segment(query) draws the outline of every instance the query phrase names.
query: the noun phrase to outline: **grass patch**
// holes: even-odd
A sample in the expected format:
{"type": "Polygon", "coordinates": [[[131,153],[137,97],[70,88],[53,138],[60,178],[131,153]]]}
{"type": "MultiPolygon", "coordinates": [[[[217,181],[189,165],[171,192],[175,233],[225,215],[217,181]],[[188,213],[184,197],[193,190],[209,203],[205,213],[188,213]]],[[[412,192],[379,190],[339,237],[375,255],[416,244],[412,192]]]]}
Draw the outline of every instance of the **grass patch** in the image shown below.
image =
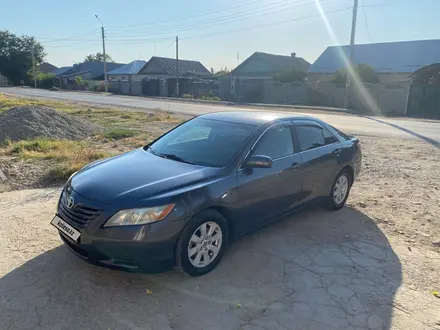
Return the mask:
{"type": "Polygon", "coordinates": [[[54,167],[49,171],[49,175],[56,180],[65,180],[69,178],[73,173],[79,170],[88,164],[94,161],[104,158],[109,156],[105,153],[101,152],[91,148],[80,148],[77,152],[67,159],[54,167]]]}
{"type": "Polygon", "coordinates": [[[76,103],[61,102],[57,101],[22,98],[20,97],[13,97],[2,94],[0,94],[0,113],[15,107],[24,106],[44,106],[56,108],[58,110],[66,112],[72,112],[78,109],[79,107],[83,108],[87,108],[86,106],[82,106],[76,103]]]}
{"type": "Polygon", "coordinates": [[[103,133],[102,137],[109,139],[116,140],[118,140],[126,138],[133,137],[138,134],[137,132],[132,130],[119,128],[120,129],[113,129],[103,133]]]}
{"type": "Polygon", "coordinates": [[[7,153],[13,155],[15,154],[24,159],[43,160],[55,160],[58,162],[49,174],[57,180],[62,180],[66,179],[72,174],[91,162],[103,158],[108,157],[108,154],[99,150],[92,148],[85,143],[65,140],[56,140],[40,138],[30,140],[26,140],[10,143],[7,149],[7,153]]]}

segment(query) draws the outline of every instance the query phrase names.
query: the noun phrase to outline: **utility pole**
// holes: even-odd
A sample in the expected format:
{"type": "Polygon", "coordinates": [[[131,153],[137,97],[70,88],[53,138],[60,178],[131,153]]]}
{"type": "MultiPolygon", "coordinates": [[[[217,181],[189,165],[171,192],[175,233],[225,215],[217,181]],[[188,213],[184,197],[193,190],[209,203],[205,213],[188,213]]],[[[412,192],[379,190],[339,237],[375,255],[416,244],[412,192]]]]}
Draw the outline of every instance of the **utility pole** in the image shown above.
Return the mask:
{"type": "Polygon", "coordinates": [[[179,95],[179,54],[178,41],[178,36],[176,36],[176,97],[179,97],[180,93],[179,95]]]}
{"type": "MultiPolygon", "coordinates": [[[[353,62],[352,62],[354,50],[355,37],[356,29],[356,25],[358,6],[358,0],[354,0],[352,19],[351,35],[350,42],[349,54],[349,58],[348,62],[351,67],[353,67],[353,62]]],[[[350,90],[351,83],[351,79],[350,70],[347,70],[346,85],[344,101],[344,108],[348,108],[348,94],[350,90]]]]}
{"type": "Polygon", "coordinates": [[[35,53],[34,55],[35,50],[35,46],[33,44],[32,46],[32,61],[33,73],[34,87],[37,88],[37,76],[35,64],[35,53]]]}
{"type": "Polygon", "coordinates": [[[240,62],[240,57],[238,52],[237,54],[237,68],[239,66],[240,62]]]}
{"type": "Polygon", "coordinates": [[[104,27],[102,22],[96,14],[95,13],[95,17],[98,19],[101,24],[102,40],[103,51],[104,73],[104,78],[105,92],[108,92],[107,72],[106,54],[105,45],[105,32],[104,27]]]}

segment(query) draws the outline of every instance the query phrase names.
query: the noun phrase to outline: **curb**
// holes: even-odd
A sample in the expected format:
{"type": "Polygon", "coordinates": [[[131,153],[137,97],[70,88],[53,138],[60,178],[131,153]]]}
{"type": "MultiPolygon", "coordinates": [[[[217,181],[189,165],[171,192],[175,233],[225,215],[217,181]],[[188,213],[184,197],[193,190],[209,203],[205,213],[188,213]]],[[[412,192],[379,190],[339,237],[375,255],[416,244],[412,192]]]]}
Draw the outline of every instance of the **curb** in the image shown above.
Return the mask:
{"type": "Polygon", "coordinates": [[[204,104],[220,105],[227,106],[238,106],[261,107],[281,108],[292,109],[310,109],[328,111],[332,111],[344,113],[349,113],[348,109],[332,107],[328,107],[301,105],[296,105],[274,104],[252,103],[247,103],[224,101],[213,101],[207,100],[189,99],[179,98],[159,97],[143,96],[147,98],[165,100],[179,102],[195,103],[204,104]]]}

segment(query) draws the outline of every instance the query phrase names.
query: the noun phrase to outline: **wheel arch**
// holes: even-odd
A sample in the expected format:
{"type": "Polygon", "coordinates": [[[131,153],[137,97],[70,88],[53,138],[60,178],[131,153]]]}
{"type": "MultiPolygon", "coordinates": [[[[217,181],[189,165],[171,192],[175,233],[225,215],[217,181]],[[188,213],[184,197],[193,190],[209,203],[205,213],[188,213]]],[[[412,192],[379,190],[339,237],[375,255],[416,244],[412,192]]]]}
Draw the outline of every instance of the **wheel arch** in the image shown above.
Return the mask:
{"type": "Polygon", "coordinates": [[[347,172],[350,176],[350,181],[351,179],[350,185],[352,185],[354,181],[355,177],[354,176],[354,170],[352,166],[347,164],[348,165],[346,165],[341,169],[339,173],[343,172],[347,172]]]}

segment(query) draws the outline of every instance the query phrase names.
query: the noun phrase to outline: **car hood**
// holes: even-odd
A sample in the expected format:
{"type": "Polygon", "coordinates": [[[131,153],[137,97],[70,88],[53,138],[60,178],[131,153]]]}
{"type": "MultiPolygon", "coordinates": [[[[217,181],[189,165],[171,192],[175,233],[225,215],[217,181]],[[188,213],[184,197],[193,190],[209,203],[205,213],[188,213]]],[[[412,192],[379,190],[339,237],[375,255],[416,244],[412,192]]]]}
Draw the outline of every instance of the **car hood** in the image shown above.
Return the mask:
{"type": "Polygon", "coordinates": [[[90,199],[110,204],[118,200],[128,199],[132,201],[135,200],[147,199],[153,196],[181,188],[187,186],[203,182],[215,177],[219,170],[218,168],[212,168],[183,163],[156,156],[141,149],[140,149],[111,158],[95,162],[87,166],[78,172],[71,180],[70,185],[73,190],[83,196],[90,199]]]}

